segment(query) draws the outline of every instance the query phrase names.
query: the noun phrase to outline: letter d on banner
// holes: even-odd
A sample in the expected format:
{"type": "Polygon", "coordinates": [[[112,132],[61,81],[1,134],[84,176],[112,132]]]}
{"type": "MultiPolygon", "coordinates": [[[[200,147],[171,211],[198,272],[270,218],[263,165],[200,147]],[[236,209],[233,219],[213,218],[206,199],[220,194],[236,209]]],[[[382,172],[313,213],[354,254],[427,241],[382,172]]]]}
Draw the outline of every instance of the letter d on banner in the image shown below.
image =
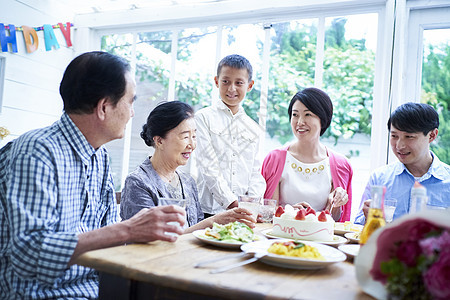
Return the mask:
{"type": "Polygon", "coordinates": [[[0,42],[2,50],[2,52],[8,52],[8,48],[7,44],[10,43],[12,48],[12,51],[16,53],[18,52],[17,49],[16,33],[15,26],[10,24],[9,25],[9,31],[10,35],[6,37],[6,31],[5,27],[3,23],[0,23],[0,42]]]}
{"type": "Polygon", "coordinates": [[[27,50],[28,53],[31,53],[37,50],[38,48],[39,43],[38,38],[36,31],[32,28],[28,26],[23,25],[22,27],[23,31],[23,34],[27,50]]]}
{"type": "Polygon", "coordinates": [[[58,43],[52,27],[52,26],[48,24],[44,24],[43,27],[44,31],[44,35],[46,51],[48,51],[52,50],[52,46],[56,47],[55,48],[55,49],[59,49],[60,47],[58,43]]]}

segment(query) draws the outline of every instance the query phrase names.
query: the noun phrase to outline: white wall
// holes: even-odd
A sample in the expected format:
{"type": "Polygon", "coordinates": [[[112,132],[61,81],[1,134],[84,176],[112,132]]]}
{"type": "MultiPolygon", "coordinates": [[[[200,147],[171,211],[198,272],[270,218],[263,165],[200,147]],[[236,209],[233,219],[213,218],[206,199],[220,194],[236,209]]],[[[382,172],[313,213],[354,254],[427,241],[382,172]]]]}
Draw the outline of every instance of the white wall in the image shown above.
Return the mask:
{"type": "MultiPolygon", "coordinates": [[[[46,52],[43,31],[38,31],[39,47],[34,53],[27,53],[22,32],[16,31],[18,53],[0,51],[0,57],[5,57],[5,77],[2,106],[0,117],[0,126],[6,127],[12,133],[1,142],[0,146],[29,130],[46,126],[51,124],[59,118],[62,112],[62,101],[59,95],[59,85],[65,68],[75,55],[72,47],[68,48],[64,37],[59,29],[54,29],[60,48],[46,52]]],[[[68,14],[64,8],[48,1],[18,0],[0,0],[0,22],[6,26],[12,24],[19,28],[23,25],[34,27],[39,27],[45,24],[54,25],[58,23],[73,22],[73,15],[68,14]]],[[[73,35],[71,38],[73,43],[73,35]]]]}

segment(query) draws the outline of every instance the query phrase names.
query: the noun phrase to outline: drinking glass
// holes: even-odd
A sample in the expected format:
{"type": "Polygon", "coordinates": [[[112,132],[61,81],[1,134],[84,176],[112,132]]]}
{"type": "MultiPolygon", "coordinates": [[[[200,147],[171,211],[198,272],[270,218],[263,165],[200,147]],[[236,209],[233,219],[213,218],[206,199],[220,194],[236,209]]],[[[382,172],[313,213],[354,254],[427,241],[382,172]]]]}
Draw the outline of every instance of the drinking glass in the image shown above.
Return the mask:
{"type": "MultiPolygon", "coordinates": [[[[187,202],[186,199],[166,198],[159,198],[158,201],[158,206],[162,206],[175,205],[179,206],[184,209],[186,209],[187,202]]],[[[168,225],[174,225],[178,226],[182,229],[185,229],[187,226],[187,221],[186,219],[185,226],[181,227],[180,223],[175,221],[171,222],[167,222],[168,225]]],[[[169,235],[178,236],[178,234],[171,232],[165,232],[166,235],[169,235]]]]}
{"type": "Polygon", "coordinates": [[[397,200],[395,199],[388,199],[384,201],[384,207],[385,219],[388,223],[392,222],[393,218],[397,203],[397,200]]]}
{"type": "Polygon", "coordinates": [[[244,195],[238,197],[239,207],[240,207],[244,208],[248,210],[253,214],[251,215],[256,221],[259,211],[260,205],[261,205],[259,197],[252,197],[244,195]]]}
{"type": "Polygon", "coordinates": [[[276,210],[277,200],[271,199],[263,199],[263,202],[261,206],[260,207],[259,214],[261,215],[261,219],[263,223],[271,223],[273,218],[273,216],[276,210]]]}

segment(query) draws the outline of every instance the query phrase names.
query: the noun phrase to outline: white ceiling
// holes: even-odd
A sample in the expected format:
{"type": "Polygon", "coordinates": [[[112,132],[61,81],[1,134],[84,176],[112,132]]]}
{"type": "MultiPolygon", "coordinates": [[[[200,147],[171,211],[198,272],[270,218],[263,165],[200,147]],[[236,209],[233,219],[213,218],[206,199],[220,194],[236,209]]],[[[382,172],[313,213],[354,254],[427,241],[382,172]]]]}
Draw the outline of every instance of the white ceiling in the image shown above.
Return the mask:
{"type": "Polygon", "coordinates": [[[178,5],[198,5],[212,3],[231,1],[229,0],[58,0],[58,3],[70,8],[73,13],[78,14],[96,13],[125,10],[132,10],[142,8],[149,8],[174,7],[178,5]]]}

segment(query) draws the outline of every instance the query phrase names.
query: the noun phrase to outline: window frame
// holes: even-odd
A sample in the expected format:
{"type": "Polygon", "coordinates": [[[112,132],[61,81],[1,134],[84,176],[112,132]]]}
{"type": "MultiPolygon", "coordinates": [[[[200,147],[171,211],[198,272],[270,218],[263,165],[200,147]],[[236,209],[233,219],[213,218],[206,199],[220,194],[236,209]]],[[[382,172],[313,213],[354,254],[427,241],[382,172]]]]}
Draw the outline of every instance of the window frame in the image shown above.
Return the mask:
{"type": "Polygon", "coordinates": [[[2,56],[0,56],[0,114],[2,113],[3,103],[4,86],[5,78],[6,61],[6,57],[2,56]]]}
{"type": "MultiPolygon", "coordinates": [[[[122,27],[118,23],[108,24],[105,20],[111,17],[111,13],[101,13],[105,16],[99,19],[98,14],[83,15],[76,19],[77,25],[82,26],[84,30],[79,32],[78,40],[82,40],[82,35],[89,35],[89,39],[85,39],[87,48],[99,48],[102,35],[167,30],[176,31],[191,27],[200,27],[217,26],[218,38],[217,45],[220,45],[221,30],[223,26],[234,26],[252,23],[261,23],[265,27],[272,23],[315,18],[319,21],[331,17],[370,13],[378,13],[378,28],[375,67],[371,145],[371,163],[370,170],[387,163],[388,155],[388,138],[386,123],[388,118],[386,112],[391,105],[393,92],[392,88],[393,52],[394,21],[398,15],[398,2],[406,3],[406,0],[390,0],[386,1],[378,0],[366,1],[324,1],[317,5],[314,1],[301,4],[290,4],[283,7],[279,4],[270,4],[270,14],[266,8],[265,0],[257,11],[253,6],[247,10],[241,8],[240,14],[224,13],[220,16],[201,16],[186,18],[189,13],[184,11],[183,18],[176,18],[177,13],[173,8],[171,12],[172,20],[158,20],[148,21],[148,15],[145,25],[135,25],[128,23],[122,27]],[[91,27],[86,32],[85,27],[91,27]],[[386,149],[384,152],[379,149],[386,149]]],[[[265,128],[267,109],[267,93],[260,100],[260,124],[265,128]]],[[[264,60],[262,74],[261,91],[263,95],[263,89],[268,89],[263,79],[268,75],[264,74],[270,55],[263,54],[264,60]]],[[[320,75],[323,71],[323,64],[316,65],[316,75],[320,75]]],[[[216,47],[216,64],[221,58],[220,48],[216,47]]],[[[174,86],[169,92],[168,99],[174,99],[175,93],[174,86]]],[[[216,99],[218,93],[214,88],[210,99],[216,99]]],[[[320,76],[317,76],[315,84],[321,85],[320,76]]],[[[172,66],[171,80],[176,71],[174,66],[172,66]]],[[[129,17],[125,16],[119,22],[126,22],[129,17]]],[[[177,34],[173,34],[175,40],[171,43],[176,44],[177,34]]],[[[133,17],[135,22],[139,22],[139,18],[133,17]]],[[[176,52],[172,51],[172,55],[176,56],[176,52]]],[[[217,14],[215,9],[211,14],[217,14]]]]}

